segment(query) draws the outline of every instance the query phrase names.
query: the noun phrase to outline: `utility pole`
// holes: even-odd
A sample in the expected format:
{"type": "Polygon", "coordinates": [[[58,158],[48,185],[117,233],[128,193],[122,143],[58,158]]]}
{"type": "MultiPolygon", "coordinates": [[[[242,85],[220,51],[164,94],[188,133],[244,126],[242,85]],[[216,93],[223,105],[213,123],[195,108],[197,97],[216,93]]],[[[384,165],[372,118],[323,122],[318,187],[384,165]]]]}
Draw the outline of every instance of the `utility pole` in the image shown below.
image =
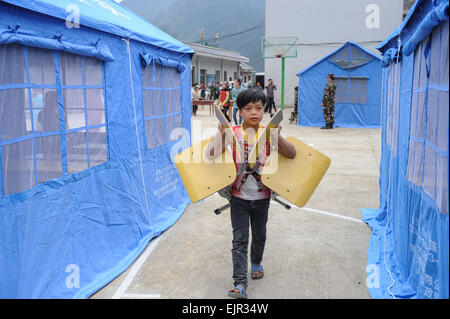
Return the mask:
{"type": "Polygon", "coordinates": [[[215,38],[215,46],[218,47],[219,34],[217,31],[215,38]]]}
{"type": "Polygon", "coordinates": [[[204,29],[202,26],[200,32],[201,42],[203,46],[204,44],[205,34],[204,29]]]}

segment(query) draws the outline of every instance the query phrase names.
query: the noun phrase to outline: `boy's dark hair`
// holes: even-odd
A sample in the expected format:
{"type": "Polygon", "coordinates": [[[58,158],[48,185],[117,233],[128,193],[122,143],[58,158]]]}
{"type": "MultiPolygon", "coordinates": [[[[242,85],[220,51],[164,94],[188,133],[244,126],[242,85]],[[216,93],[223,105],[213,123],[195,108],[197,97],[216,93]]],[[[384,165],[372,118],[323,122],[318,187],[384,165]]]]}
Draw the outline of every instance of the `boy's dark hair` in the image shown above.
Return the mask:
{"type": "Polygon", "coordinates": [[[265,93],[261,90],[253,88],[251,88],[243,91],[239,94],[236,100],[236,103],[238,107],[238,109],[240,109],[244,108],[247,104],[256,102],[261,101],[263,105],[266,103],[266,97],[265,93]]]}

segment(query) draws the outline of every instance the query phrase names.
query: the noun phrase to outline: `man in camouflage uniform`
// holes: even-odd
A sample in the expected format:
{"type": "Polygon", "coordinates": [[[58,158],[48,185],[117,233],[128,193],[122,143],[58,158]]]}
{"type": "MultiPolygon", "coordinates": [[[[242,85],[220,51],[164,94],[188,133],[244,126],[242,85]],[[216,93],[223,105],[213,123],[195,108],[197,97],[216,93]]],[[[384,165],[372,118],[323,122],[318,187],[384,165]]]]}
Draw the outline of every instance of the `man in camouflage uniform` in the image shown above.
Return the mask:
{"type": "Polygon", "coordinates": [[[334,74],[328,74],[328,82],[325,88],[323,93],[323,97],[321,105],[323,109],[323,113],[325,122],[325,126],[322,126],[321,129],[332,129],[334,124],[334,110],[335,98],[336,86],[334,82],[334,74]]]}

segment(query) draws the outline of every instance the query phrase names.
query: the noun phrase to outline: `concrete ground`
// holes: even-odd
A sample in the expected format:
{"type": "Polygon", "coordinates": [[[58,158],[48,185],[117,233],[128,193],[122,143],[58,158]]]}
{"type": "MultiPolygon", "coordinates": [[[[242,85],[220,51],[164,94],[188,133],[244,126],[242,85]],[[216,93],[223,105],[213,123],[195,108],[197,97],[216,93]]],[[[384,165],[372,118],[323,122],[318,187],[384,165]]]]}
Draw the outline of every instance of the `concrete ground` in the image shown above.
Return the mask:
{"type": "MultiPolygon", "coordinates": [[[[379,129],[368,129],[336,128],[332,130],[322,130],[316,127],[301,127],[289,123],[290,109],[284,111],[281,134],[285,137],[294,136],[316,148],[331,158],[330,167],[305,208],[294,207],[288,210],[272,200],[270,207],[266,246],[263,261],[265,276],[262,280],[255,281],[250,279],[247,291],[249,298],[285,299],[324,298],[364,299],[370,297],[365,283],[366,256],[371,229],[361,221],[361,208],[375,208],[379,206],[379,167],[381,151],[381,135],[379,129]]],[[[178,222],[160,236],[151,241],[146,249],[130,268],[90,298],[152,298],[211,299],[228,298],[227,291],[232,288],[232,272],[231,251],[232,233],[228,208],[219,215],[215,215],[213,210],[227,203],[221,196],[215,194],[198,203],[190,204],[178,222]]],[[[205,109],[201,108],[193,119],[193,125],[201,124],[203,128],[217,128],[217,120],[205,109]]],[[[268,122],[269,116],[264,115],[263,125],[268,122]]]]}

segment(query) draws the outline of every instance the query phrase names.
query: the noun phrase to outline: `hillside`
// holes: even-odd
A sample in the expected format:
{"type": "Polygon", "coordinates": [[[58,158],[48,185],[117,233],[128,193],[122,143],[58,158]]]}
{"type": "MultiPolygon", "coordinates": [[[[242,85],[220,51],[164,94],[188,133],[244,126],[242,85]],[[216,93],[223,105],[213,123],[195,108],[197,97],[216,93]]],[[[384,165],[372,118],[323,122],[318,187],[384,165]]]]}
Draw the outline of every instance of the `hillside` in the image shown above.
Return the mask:
{"type": "Polygon", "coordinates": [[[200,42],[200,29],[204,27],[205,39],[208,43],[213,44],[216,33],[219,32],[219,47],[239,52],[250,59],[249,64],[253,66],[257,72],[263,72],[264,66],[261,50],[261,39],[264,35],[265,8],[265,0],[248,0],[244,1],[228,0],[224,6],[224,1],[214,0],[167,0],[163,1],[153,0],[142,1],[138,0],[125,0],[121,3],[167,33],[181,41],[200,42]],[[249,29],[253,30],[240,33],[249,29]]]}

